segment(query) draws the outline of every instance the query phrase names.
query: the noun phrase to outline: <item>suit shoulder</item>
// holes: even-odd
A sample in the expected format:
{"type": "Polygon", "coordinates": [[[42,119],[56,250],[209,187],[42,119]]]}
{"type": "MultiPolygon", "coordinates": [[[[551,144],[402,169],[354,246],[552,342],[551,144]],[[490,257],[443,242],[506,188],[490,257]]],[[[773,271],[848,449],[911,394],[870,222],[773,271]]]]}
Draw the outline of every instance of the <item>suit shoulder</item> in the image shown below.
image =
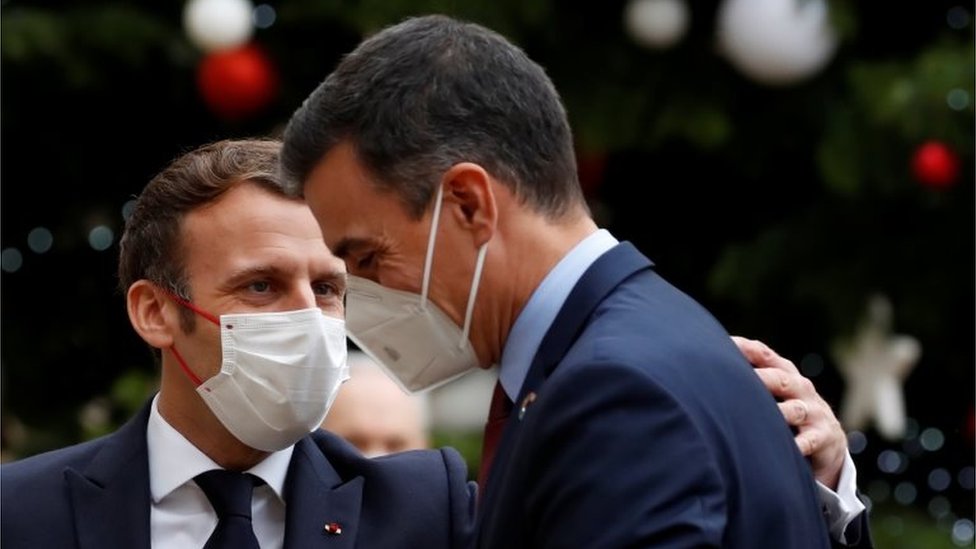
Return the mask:
{"type": "Polygon", "coordinates": [[[311,435],[312,440],[342,478],[349,478],[360,475],[381,476],[421,475],[421,477],[443,479],[455,476],[467,477],[467,470],[464,460],[454,448],[445,448],[425,450],[412,450],[375,458],[367,458],[346,440],[328,431],[321,430],[311,435]]]}
{"type": "Polygon", "coordinates": [[[104,437],[5,463],[0,466],[0,477],[3,481],[0,486],[5,494],[12,483],[49,479],[53,476],[60,482],[61,477],[60,473],[67,467],[77,468],[82,467],[90,461],[111,435],[104,437]]]}
{"type": "Polygon", "coordinates": [[[407,451],[374,458],[366,458],[353,446],[339,436],[323,430],[312,434],[311,438],[316,447],[342,479],[347,481],[360,476],[363,480],[364,508],[377,508],[410,510],[399,514],[396,519],[385,517],[383,522],[394,530],[408,532],[416,526],[408,523],[413,520],[428,524],[427,528],[438,530],[449,539],[451,547],[465,547],[470,542],[474,526],[476,491],[475,482],[469,481],[467,467],[461,455],[453,448],[407,451]],[[398,527],[393,520],[406,522],[398,527]]]}

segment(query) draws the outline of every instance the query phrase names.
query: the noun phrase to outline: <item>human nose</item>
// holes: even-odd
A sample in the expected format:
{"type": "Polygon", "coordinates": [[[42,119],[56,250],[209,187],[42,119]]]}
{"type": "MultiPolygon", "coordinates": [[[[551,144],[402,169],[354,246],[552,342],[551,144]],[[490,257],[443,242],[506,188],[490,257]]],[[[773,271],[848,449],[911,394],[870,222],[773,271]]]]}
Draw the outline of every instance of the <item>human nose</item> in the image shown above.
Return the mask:
{"type": "Polygon", "coordinates": [[[307,283],[296,286],[289,294],[286,301],[285,306],[287,310],[295,310],[313,308],[318,306],[314,291],[310,284],[307,283]]]}

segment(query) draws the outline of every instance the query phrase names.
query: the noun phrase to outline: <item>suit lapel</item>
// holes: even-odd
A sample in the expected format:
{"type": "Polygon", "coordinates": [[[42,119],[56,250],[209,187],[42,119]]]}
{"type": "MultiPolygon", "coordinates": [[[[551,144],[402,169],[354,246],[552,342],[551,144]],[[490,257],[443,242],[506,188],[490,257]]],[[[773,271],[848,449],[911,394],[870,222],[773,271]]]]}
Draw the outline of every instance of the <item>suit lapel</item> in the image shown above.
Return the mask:
{"type": "Polygon", "coordinates": [[[319,547],[332,549],[353,548],[358,534],[358,525],[362,501],[363,477],[357,477],[345,483],[310,437],[306,437],[296,444],[285,485],[286,510],[285,549],[301,549],[319,547]]]}
{"type": "Polygon", "coordinates": [[[637,272],[652,267],[653,263],[628,242],[623,242],[606,252],[589,267],[574,287],[542,341],[531,366],[518,397],[514,402],[513,412],[505,427],[487,483],[488,488],[481,503],[480,512],[485,518],[493,507],[493,496],[499,490],[511,450],[521,426],[520,409],[525,402],[530,402],[539,391],[544,381],[556,367],[579,336],[591,314],[600,302],[623,281],[637,272]]]}
{"type": "Polygon", "coordinates": [[[140,413],[107,438],[102,448],[84,470],[65,469],[64,476],[74,513],[78,547],[96,549],[150,549],[150,495],[146,428],[150,409],[148,403],[140,413]]]}

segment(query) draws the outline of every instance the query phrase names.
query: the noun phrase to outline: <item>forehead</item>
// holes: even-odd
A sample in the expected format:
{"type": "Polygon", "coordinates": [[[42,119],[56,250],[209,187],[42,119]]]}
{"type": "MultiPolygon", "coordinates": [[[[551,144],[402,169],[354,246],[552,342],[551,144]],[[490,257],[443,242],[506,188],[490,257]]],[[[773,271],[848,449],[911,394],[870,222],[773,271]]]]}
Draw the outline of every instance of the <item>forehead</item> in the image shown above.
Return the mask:
{"type": "Polygon", "coordinates": [[[399,234],[399,227],[413,222],[402,203],[394,193],[378,189],[372,181],[371,176],[360,162],[351,143],[343,142],[331,149],[311,172],[304,185],[304,194],[328,247],[340,257],[344,256],[350,244],[377,239],[382,233],[399,234]]]}
{"type": "Polygon", "coordinates": [[[191,273],[203,269],[221,270],[252,262],[314,266],[321,268],[342,269],[340,261],[332,255],[325,245],[318,227],[309,209],[303,202],[276,195],[254,184],[244,183],[236,186],[213,202],[188,213],[182,223],[182,240],[187,268],[191,273]]]}

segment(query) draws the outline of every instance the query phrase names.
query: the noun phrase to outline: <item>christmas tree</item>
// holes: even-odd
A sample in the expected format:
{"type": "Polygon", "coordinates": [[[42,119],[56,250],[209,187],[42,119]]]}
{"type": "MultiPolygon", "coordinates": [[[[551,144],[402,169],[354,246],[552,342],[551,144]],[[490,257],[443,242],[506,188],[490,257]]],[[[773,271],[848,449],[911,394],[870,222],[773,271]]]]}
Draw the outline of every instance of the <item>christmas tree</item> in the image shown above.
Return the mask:
{"type": "Polygon", "coordinates": [[[131,332],[114,276],[118,239],[132,198],[158,169],[180,152],[216,138],[273,134],[343,54],[376,29],[412,14],[441,12],[482,23],[508,36],[546,69],[563,97],[577,140],[581,181],[599,222],[649,255],[665,276],[707,306],[732,332],[761,339],[795,362],[843,418],[845,397],[858,373],[851,349],[863,341],[870,302],[888,304],[883,343],[907,336],[918,345],[889,394],[902,398],[902,415],[890,396],[848,431],[860,487],[870,504],[879,547],[948,547],[973,541],[974,362],[974,79],[973,6],[943,1],[884,4],[813,0],[692,2],[688,0],[632,0],[601,3],[509,0],[357,2],[286,1],[254,5],[242,0],[245,11],[190,15],[190,3],[166,2],[153,7],[105,2],[5,3],[0,9],[0,56],[5,77],[2,101],[2,308],[3,444],[9,460],[111,431],[152,393],[156,372],[150,352],[131,332]],[[880,421],[894,421],[894,432],[879,428],[880,421]]]}

